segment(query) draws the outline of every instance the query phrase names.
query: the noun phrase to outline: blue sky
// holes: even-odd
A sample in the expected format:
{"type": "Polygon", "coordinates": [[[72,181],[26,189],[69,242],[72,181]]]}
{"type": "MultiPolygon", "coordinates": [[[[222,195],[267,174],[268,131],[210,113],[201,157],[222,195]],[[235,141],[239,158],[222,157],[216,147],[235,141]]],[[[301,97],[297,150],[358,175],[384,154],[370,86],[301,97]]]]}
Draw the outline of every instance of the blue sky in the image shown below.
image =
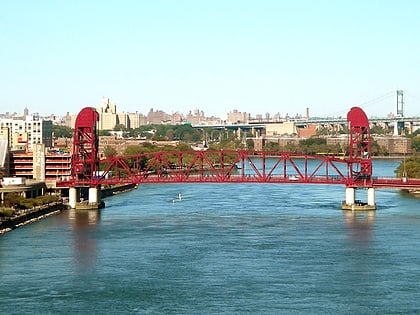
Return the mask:
{"type": "Polygon", "coordinates": [[[369,116],[385,116],[395,109],[397,88],[404,91],[406,116],[413,115],[420,116],[420,1],[412,0],[329,1],[323,0],[270,1],[224,0],[121,0],[115,1],[97,0],[50,1],[15,0],[0,2],[0,112],[22,112],[25,107],[41,114],[54,114],[76,113],[86,106],[98,107],[103,97],[108,97],[116,103],[118,111],[147,113],[150,108],[163,110],[169,113],[177,111],[184,113],[197,108],[209,115],[223,116],[234,109],[255,114],[303,114],[309,108],[311,116],[344,116],[352,106],[361,106],[369,116]]]}

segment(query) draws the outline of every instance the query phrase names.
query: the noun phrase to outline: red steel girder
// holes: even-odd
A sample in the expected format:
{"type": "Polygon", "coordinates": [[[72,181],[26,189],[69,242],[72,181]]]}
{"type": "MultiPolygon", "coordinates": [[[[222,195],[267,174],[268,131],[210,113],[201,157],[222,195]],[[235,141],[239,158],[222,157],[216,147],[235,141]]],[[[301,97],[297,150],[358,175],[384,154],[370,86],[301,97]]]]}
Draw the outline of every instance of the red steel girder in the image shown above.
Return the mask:
{"type": "Polygon", "coordinates": [[[372,187],[373,183],[372,172],[372,164],[371,143],[370,128],[368,119],[364,111],[358,107],[352,107],[346,116],[349,123],[349,155],[348,162],[350,178],[346,186],[353,187],[372,187]]]}
{"type": "Polygon", "coordinates": [[[99,119],[99,115],[95,109],[91,107],[86,107],[80,111],[76,119],[73,140],[72,163],[72,168],[71,172],[72,182],[75,184],[80,181],[87,182],[93,181],[94,176],[97,172],[99,163],[98,156],[98,139],[97,135],[96,124],[99,119]]]}
{"type": "Polygon", "coordinates": [[[341,158],[279,152],[228,150],[208,150],[206,151],[186,151],[145,153],[134,156],[124,156],[114,157],[101,161],[104,170],[98,180],[105,184],[118,182],[149,183],[184,182],[266,182],[333,183],[345,184],[348,180],[348,174],[343,173],[347,170],[347,162],[341,158]]]}

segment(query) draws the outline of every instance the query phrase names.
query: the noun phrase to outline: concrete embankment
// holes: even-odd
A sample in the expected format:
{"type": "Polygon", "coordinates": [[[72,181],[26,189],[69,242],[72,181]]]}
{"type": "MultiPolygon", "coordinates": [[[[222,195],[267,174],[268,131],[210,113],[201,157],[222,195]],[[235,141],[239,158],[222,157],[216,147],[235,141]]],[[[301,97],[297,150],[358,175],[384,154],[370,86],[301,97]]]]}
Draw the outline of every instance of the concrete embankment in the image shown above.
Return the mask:
{"type": "Polygon", "coordinates": [[[137,185],[135,184],[125,184],[123,185],[115,185],[111,187],[107,188],[102,188],[101,193],[101,198],[105,198],[109,196],[111,196],[125,192],[133,190],[137,188],[137,185]]]}
{"type": "MultiPolygon", "coordinates": [[[[40,220],[44,218],[58,213],[64,210],[68,209],[68,204],[61,202],[56,202],[47,205],[41,206],[31,209],[25,210],[21,210],[15,215],[11,217],[6,217],[0,218],[0,235],[10,231],[24,225],[40,220]]],[[[107,188],[101,190],[101,198],[104,198],[132,190],[137,188],[137,184],[127,184],[125,185],[117,185],[107,188]]]]}
{"type": "Polygon", "coordinates": [[[40,220],[44,218],[58,213],[68,208],[63,202],[56,202],[47,205],[41,206],[35,208],[22,211],[16,215],[12,217],[8,218],[0,218],[0,234],[3,234],[17,228],[30,223],[40,220]]]}

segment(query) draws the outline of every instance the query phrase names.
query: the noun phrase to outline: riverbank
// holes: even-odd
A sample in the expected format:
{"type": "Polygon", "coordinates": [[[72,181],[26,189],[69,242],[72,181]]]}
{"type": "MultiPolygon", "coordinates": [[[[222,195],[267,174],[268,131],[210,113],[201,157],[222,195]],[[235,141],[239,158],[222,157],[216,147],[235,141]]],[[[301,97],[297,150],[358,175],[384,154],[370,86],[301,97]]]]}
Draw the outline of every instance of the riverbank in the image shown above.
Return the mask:
{"type": "MultiPolygon", "coordinates": [[[[42,219],[56,214],[64,210],[68,209],[68,203],[62,201],[56,202],[26,210],[19,210],[15,216],[9,217],[0,217],[0,235],[8,232],[20,227],[37,221],[42,219]]],[[[101,192],[101,198],[104,198],[118,194],[130,191],[137,188],[137,184],[127,184],[125,185],[117,185],[107,188],[103,189],[101,192]]]]}
{"type": "Polygon", "coordinates": [[[136,184],[123,184],[119,185],[114,185],[110,187],[101,189],[101,198],[105,198],[111,196],[126,192],[136,189],[137,189],[138,185],[136,184]]]}
{"type": "Polygon", "coordinates": [[[16,216],[4,218],[0,218],[0,235],[30,223],[32,223],[42,219],[56,214],[64,210],[68,209],[67,205],[62,202],[56,202],[26,210],[20,210],[16,216]]]}

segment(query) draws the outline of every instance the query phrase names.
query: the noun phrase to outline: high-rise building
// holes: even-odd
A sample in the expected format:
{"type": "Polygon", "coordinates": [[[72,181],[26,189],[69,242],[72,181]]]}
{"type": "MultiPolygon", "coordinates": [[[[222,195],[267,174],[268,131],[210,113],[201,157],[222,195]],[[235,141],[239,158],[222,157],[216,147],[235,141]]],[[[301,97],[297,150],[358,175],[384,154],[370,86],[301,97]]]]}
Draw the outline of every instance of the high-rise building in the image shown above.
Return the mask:
{"type": "Polygon", "coordinates": [[[250,119],[250,115],[248,113],[244,112],[240,112],[236,109],[228,113],[227,118],[228,123],[248,123],[250,119]]]}
{"type": "Polygon", "coordinates": [[[4,118],[0,119],[0,137],[8,140],[11,150],[25,150],[32,151],[35,144],[43,144],[47,147],[52,147],[52,121],[42,119],[37,115],[26,115],[26,116],[15,118],[4,118]]]}

